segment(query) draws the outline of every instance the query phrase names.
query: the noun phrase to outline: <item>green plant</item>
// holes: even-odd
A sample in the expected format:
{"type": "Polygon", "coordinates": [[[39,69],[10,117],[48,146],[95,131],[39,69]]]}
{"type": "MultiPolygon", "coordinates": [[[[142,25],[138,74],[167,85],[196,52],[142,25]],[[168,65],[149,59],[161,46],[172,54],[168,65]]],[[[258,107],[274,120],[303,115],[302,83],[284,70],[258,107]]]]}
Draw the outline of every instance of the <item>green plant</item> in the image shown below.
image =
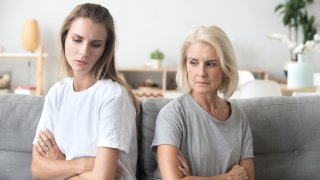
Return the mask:
{"type": "Polygon", "coordinates": [[[276,5],[275,12],[283,15],[282,20],[283,24],[288,27],[289,31],[289,36],[290,40],[297,42],[298,40],[299,29],[303,30],[302,31],[303,37],[303,43],[304,43],[309,40],[312,40],[314,35],[318,32],[317,31],[315,25],[315,17],[313,16],[309,16],[307,12],[306,5],[315,2],[312,0],[288,0],[283,4],[276,5]],[[294,40],[292,37],[292,27],[294,30],[294,40]]]}
{"type": "Polygon", "coordinates": [[[309,17],[307,13],[307,11],[301,18],[301,23],[303,31],[303,41],[304,43],[308,41],[308,40],[312,40],[314,37],[314,36],[317,32],[317,30],[315,26],[315,17],[313,16],[309,17]]]}
{"type": "Polygon", "coordinates": [[[150,58],[150,59],[155,60],[163,60],[164,58],[164,53],[157,49],[158,50],[156,50],[152,52],[151,51],[150,58]]]}

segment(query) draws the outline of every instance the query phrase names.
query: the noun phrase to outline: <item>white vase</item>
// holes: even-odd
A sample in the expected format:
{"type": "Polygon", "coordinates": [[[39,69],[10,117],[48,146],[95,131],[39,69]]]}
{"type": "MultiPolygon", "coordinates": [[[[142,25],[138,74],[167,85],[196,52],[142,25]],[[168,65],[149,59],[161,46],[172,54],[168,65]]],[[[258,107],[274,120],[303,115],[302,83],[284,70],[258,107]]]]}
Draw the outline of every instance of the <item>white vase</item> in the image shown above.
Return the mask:
{"type": "Polygon", "coordinates": [[[301,88],[312,87],[313,85],[313,79],[314,69],[312,65],[310,64],[305,62],[308,56],[306,55],[308,54],[300,53],[302,54],[298,54],[298,62],[289,64],[288,67],[288,73],[287,84],[288,88],[301,88]]]}

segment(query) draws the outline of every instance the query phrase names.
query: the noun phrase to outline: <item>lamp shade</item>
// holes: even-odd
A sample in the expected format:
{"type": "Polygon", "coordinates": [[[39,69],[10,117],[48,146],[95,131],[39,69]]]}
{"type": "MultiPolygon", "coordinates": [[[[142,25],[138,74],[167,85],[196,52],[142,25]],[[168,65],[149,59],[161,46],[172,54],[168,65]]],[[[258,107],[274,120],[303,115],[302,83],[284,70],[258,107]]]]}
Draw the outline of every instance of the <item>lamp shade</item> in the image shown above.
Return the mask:
{"type": "Polygon", "coordinates": [[[39,47],[40,41],[40,32],[39,27],[37,21],[33,19],[29,19],[24,22],[21,35],[21,38],[23,46],[26,50],[31,51],[31,52],[35,50],[39,47]]]}

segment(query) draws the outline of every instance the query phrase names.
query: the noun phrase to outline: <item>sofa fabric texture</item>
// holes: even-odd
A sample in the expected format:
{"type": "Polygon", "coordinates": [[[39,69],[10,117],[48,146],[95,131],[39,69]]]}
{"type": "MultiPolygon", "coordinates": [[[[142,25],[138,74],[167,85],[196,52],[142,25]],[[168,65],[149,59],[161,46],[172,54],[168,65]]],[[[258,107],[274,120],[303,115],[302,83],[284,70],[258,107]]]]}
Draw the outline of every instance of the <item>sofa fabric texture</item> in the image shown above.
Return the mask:
{"type": "MultiPolygon", "coordinates": [[[[231,100],[239,103],[245,113],[247,114],[253,136],[253,140],[255,171],[255,180],[299,180],[303,179],[314,180],[320,180],[320,174],[320,96],[302,96],[300,97],[274,97],[231,100]]],[[[33,179],[30,172],[32,143],[41,113],[44,101],[44,97],[25,95],[0,95],[0,180],[26,180],[33,179]]],[[[150,180],[157,165],[155,155],[151,153],[150,146],[152,142],[157,114],[162,107],[170,101],[170,99],[148,99],[141,102],[141,112],[140,117],[137,122],[139,151],[137,179],[146,180],[150,180]]]]}
{"type": "Polygon", "coordinates": [[[19,95],[1,95],[0,98],[0,180],[28,180],[32,179],[30,168],[31,162],[32,143],[35,135],[35,131],[41,114],[44,100],[44,97],[35,96],[19,95]]]}

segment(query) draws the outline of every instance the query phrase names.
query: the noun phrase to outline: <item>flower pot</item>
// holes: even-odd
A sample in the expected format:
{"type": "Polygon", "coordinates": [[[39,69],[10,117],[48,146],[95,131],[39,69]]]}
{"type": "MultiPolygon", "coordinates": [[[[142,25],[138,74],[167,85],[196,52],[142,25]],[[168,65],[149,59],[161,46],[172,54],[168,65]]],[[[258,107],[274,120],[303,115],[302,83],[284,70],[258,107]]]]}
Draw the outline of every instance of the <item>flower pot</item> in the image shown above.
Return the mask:
{"type": "Polygon", "coordinates": [[[161,67],[162,60],[161,62],[161,60],[153,59],[152,61],[152,65],[154,69],[160,69],[161,67]]]}
{"type": "Polygon", "coordinates": [[[313,67],[311,64],[305,62],[306,58],[307,58],[306,54],[298,54],[298,62],[289,64],[288,67],[288,75],[287,84],[288,88],[300,88],[313,87],[314,68],[313,67]]]}

